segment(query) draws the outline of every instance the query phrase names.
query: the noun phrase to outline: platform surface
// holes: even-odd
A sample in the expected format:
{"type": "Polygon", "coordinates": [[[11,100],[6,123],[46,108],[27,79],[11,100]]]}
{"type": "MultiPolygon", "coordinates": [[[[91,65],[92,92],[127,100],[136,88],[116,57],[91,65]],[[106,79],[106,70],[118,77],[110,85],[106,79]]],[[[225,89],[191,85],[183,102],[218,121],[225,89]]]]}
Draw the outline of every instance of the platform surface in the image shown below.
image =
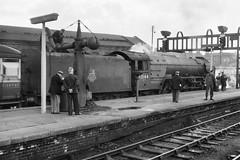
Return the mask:
{"type": "Polygon", "coordinates": [[[128,98],[111,100],[99,101],[95,101],[96,105],[108,107],[110,109],[103,111],[85,112],[81,115],[75,115],[69,116],[67,112],[61,112],[61,114],[50,114],[50,106],[47,107],[47,113],[41,115],[41,107],[36,107],[24,108],[5,110],[0,110],[0,146],[3,146],[15,143],[18,143],[30,140],[52,136],[69,132],[98,126],[100,125],[118,122],[126,118],[131,119],[136,118],[150,114],[154,112],[169,112],[179,110],[188,107],[193,107],[200,104],[213,103],[222,100],[236,97],[240,97],[240,89],[228,89],[225,91],[214,92],[214,101],[208,100],[203,100],[205,97],[205,90],[200,91],[182,92],[180,94],[179,103],[172,102],[172,94],[165,94],[150,96],[142,96],[138,98],[138,102],[136,102],[136,98],[128,98]]]}

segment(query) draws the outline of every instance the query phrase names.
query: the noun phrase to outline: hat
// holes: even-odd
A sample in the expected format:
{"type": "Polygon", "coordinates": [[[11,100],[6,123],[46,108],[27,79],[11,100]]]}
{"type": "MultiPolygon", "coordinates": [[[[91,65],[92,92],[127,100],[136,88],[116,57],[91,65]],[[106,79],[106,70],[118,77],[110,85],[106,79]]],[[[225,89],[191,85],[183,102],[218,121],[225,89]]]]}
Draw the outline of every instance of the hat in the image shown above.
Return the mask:
{"type": "Polygon", "coordinates": [[[61,74],[63,75],[63,71],[59,71],[56,73],[61,74]]]}
{"type": "Polygon", "coordinates": [[[178,74],[181,72],[177,71],[174,73],[178,74]]]}

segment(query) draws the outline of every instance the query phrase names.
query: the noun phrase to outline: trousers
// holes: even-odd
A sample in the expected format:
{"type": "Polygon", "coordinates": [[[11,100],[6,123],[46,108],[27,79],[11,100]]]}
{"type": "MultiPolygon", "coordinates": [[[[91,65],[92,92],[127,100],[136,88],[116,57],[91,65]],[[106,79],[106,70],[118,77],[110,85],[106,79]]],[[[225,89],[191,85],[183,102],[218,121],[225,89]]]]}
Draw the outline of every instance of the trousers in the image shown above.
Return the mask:
{"type": "Polygon", "coordinates": [[[60,103],[60,95],[54,94],[50,94],[51,102],[51,113],[59,113],[60,111],[59,107],[60,103]]]}
{"type": "Polygon", "coordinates": [[[180,90],[176,89],[174,89],[173,88],[172,93],[173,102],[178,102],[179,98],[179,94],[180,90]]]}
{"type": "Polygon", "coordinates": [[[72,105],[72,101],[74,106],[74,111],[76,115],[79,115],[79,104],[78,97],[78,93],[68,93],[68,111],[69,115],[72,115],[73,110],[72,105]]]}

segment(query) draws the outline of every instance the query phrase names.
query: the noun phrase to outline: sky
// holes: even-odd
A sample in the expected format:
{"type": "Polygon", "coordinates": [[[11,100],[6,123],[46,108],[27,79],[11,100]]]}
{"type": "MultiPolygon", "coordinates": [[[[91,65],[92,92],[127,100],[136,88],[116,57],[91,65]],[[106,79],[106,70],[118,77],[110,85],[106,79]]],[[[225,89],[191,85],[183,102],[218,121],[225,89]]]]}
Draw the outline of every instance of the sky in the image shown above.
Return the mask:
{"type": "MultiPolygon", "coordinates": [[[[222,25],[228,27],[228,33],[236,33],[240,24],[239,18],[240,16],[240,0],[16,0],[0,0],[0,19],[1,25],[5,25],[36,28],[41,28],[42,24],[31,24],[30,19],[36,17],[53,13],[58,13],[58,20],[46,23],[46,27],[53,29],[64,29],[74,31],[77,29],[76,21],[81,20],[92,32],[97,33],[115,34],[120,35],[133,37],[136,36],[151,45],[152,39],[152,26],[154,26],[155,33],[153,35],[153,41],[155,46],[156,38],[162,37],[160,31],[167,30],[171,32],[171,36],[176,36],[177,32],[181,31],[184,36],[205,35],[208,29],[212,29],[214,34],[219,34],[217,27],[222,25]]],[[[82,25],[80,29],[84,32],[89,32],[82,25]]]]}

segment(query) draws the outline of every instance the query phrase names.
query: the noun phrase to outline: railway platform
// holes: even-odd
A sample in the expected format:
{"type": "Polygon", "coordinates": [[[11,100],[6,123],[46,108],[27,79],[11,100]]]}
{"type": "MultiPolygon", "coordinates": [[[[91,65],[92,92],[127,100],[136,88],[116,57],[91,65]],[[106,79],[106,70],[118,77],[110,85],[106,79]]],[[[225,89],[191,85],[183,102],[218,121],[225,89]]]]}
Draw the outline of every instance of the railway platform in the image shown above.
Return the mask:
{"type": "Polygon", "coordinates": [[[193,117],[195,113],[201,113],[204,111],[214,112],[226,104],[232,104],[237,109],[240,103],[240,89],[228,89],[225,91],[214,92],[214,101],[210,100],[203,100],[205,96],[205,91],[180,92],[179,104],[172,102],[172,95],[168,94],[149,96],[142,96],[138,98],[138,102],[136,102],[136,98],[129,98],[109,100],[99,101],[95,101],[97,110],[83,110],[82,114],[69,116],[67,112],[61,112],[61,114],[50,114],[50,106],[47,107],[47,114],[41,114],[41,107],[34,107],[5,110],[0,110],[0,159],[16,159],[16,157],[24,159],[49,159],[66,154],[69,154],[78,150],[82,149],[117,138],[154,125],[161,123],[165,125],[165,130],[166,132],[171,124],[166,123],[168,119],[176,118],[180,121],[188,121],[189,117],[193,117]],[[185,120],[184,116],[189,115],[185,120]]]}

